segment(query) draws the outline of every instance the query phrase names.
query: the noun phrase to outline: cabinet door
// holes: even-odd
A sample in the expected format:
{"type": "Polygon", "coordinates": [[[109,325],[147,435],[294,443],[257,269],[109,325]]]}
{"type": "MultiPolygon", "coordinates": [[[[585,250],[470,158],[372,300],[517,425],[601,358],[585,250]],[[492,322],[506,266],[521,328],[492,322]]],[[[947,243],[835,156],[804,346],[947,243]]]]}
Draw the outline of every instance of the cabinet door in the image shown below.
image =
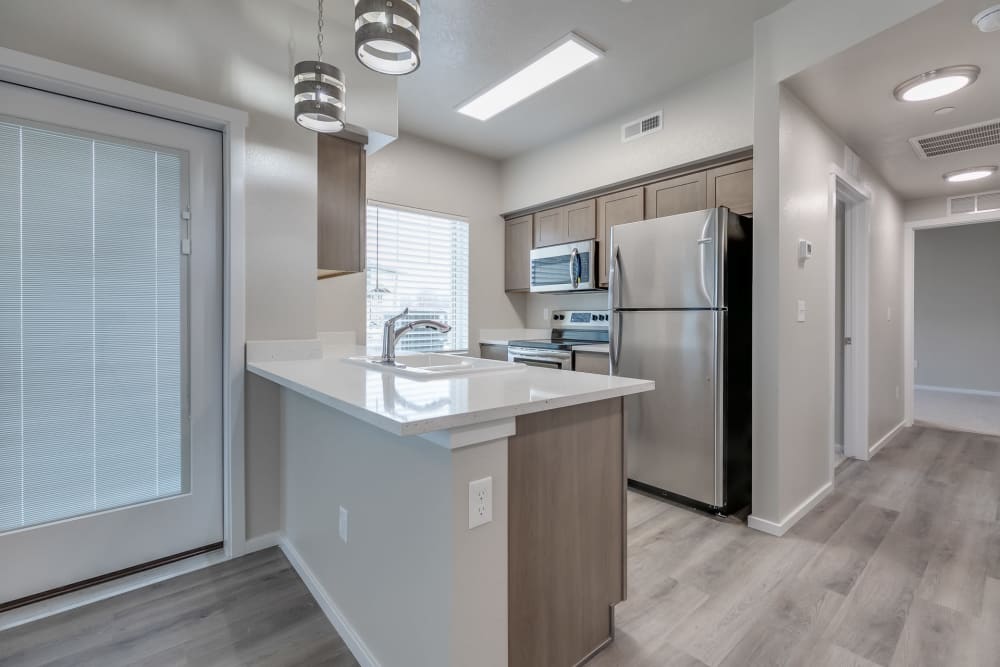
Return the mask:
{"type": "Polygon", "coordinates": [[[366,199],[366,153],[363,145],[342,138],[320,133],[318,137],[317,168],[318,187],[317,264],[319,278],[364,271],[366,255],[365,243],[366,199]]]}
{"type": "Polygon", "coordinates": [[[506,221],[505,254],[505,291],[526,291],[530,289],[530,252],[532,248],[532,216],[530,215],[506,221]]]}
{"type": "Polygon", "coordinates": [[[480,344],[481,358],[486,359],[503,361],[507,361],[507,346],[503,345],[487,344],[480,344]]]}
{"type": "Polygon", "coordinates": [[[574,370],[578,372],[605,375],[610,375],[610,368],[609,355],[604,353],[579,351],[574,353],[575,357],[574,370]]]}
{"type": "Polygon", "coordinates": [[[534,214],[534,248],[564,243],[567,235],[566,230],[564,208],[556,208],[534,214]]]}
{"type": "Polygon", "coordinates": [[[743,215],[751,214],[753,210],[753,163],[751,159],[741,162],[713,169],[707,172],[708,207],[725,206],[735,213],[743,215]]]}
{"type": "Polygon", "coordinates": [[[572,242],[590,240],[594,239],[596,235],[596,229],[595,200],[590,199],[563,207],[563,213],[565,217],[566,231],[565,243],[572,242]]]}
{"type": "Polygon", "coordinates": [[[611,247],[610,243],[611,229],[614,225],[644,220],[644,192],[642,187],[600,197],[596,202],[597,214],[599,277],[599,285],[607,286],[611,247]]]}
{"type": "Polygon", "coordinates": [[[706,181],[706,172],[696,173],[659,182],[645,187],[645,215],[647,219],[656,218],[705,209],[708,208],[706,181]]]}

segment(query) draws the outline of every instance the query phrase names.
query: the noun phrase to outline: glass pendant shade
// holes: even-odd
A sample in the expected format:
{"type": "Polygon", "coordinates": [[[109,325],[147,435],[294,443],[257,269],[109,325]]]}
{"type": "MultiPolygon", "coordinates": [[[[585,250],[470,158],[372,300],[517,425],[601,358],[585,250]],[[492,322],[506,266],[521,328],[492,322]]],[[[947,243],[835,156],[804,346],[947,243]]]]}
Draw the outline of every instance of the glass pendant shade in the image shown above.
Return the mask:
{"type": "Polygon", "coordinates": [[[343,129],[345,121],[345,87],[343,74],[339,68],[321,61],[302,61],[295,65],[293,82],[294,86],[295,119],[298,124],[310,130],[325,133],[336,133],[343,129]]]}
{"type": "Polygon", "coordinates": [[[414,71],[420,66],[420,0],[355,0],[355,43],[357,58],[363,65],[377,72],[393,75],[403,75],[414,71]]]}

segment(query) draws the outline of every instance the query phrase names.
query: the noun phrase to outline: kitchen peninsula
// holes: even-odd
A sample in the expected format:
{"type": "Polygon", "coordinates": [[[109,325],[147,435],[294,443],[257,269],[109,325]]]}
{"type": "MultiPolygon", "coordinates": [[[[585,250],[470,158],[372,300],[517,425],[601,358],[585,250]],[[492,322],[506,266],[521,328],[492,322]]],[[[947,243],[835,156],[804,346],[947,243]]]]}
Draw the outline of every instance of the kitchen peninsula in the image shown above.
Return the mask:
{"type": "Polygon", "coordinates": [[[248,371],[282,386],[279,430],[282,447],[283,549],[363,665],[573,666],[611,641],[614,606],[625,594],[622,396],[653,390],[653,382],[520,366],[430,379],[416,379],[349,360],[365,354],[364,347],[328,347],[321,358],[272,360],[249,347],[248,371]]]}

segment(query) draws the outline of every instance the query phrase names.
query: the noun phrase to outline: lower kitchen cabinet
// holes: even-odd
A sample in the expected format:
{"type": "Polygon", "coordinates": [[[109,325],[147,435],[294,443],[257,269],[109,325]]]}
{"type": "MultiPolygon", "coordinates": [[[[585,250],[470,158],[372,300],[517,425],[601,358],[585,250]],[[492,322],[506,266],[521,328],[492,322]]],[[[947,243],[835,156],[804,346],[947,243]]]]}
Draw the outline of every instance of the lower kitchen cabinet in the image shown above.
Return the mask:
{"type": "Polygon", "coordinates": [[[488,344],[482,343],[480,345],[481,358],[494,360],[507,361],[507,345],[488,344]]]}
{"type": "Polygon", "coordinates": [[[610,369],[609,354],[598,352],[576,351],[574,354],[574,370],[578,372],[606,375],[610,375],[610,369]]]}

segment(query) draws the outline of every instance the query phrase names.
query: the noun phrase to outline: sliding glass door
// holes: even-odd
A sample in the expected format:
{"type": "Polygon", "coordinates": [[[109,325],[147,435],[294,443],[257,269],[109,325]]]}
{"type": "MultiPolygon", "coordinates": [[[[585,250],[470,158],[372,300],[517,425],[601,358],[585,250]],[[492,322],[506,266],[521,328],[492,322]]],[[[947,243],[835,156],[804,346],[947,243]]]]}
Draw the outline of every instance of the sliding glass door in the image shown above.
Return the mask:
{"type": "Polygon", "coordinates": [[[0,83],[0,447],[0,548],[6,565],[0,579],[0,604],[217,542],[222,540],[221,399],[221,139],[218,133],[0,83]]]}

